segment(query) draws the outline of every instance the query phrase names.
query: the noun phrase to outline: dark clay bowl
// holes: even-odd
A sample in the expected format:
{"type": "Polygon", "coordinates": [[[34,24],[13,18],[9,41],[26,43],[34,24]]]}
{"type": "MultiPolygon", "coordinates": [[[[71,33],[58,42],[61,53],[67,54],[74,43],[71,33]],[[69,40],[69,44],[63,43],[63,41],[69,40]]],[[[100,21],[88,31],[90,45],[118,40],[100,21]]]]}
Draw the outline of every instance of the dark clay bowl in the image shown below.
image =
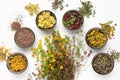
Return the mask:
{"type": "MultiPolygon", "coordinates": [[[[103,48],[106,44],[108,39],[107,36],[107,35],[104,31],[104,30],[98,27],[93,27],[95,28],[91,28],[86,34],[86,35],[85,39],[88,46],[94,49],[99,49],[103,48]],[[96,47],[89,43],[88,37],[88,33],[89,35],[93,30],[97,30],[102,33],[103,33],[104,37],[105,35],[106,40],[103,45],[98,46],[96,47]]],[[[98,40],[94,41],[97,42],[97,41],[98,40]]]]}
{"type": "MultiPolygon", "coordinates": [[[[22,73],[27,69],[28,63],[27,57],[23,54],[19,52],[18,52],[11,54],[7,59],[6,64],[9,71],[13,73],[18,74],[22,73]],[[22,70],[16,71],[12,70],[11,65],[9,62],[10,60],[16,56],[18,55],[22,56],[25,60],[25,62],[26,64],[24,69],[22,70]]],[[[15,63],[15,62],[14,61],[14,63],[15,63]]]]}
{"type": "Polygon", "coordinates": [[[44,31],[45,30],[50,30],[54,28],[57,22],[57,19],[55,15],[52,11],[46,10],[41,11],[37,16],[36,19],[36,21],[35,21],[38,28],[44,31]],[[38,25],[38,20],[37,22],[39,15],[40,15],[44,12],[50,12],[50,15],[54,17],[56,21],[55,23],[52,27],[48,28],[43,28],[39,26],[38,25]]]}
{"type": "Polygon", "coordinates": [[[64,26],[65,27],[70,30],[75,30],[80,28],[84,22],[84,18],[79,11],[75,10],[70,10],[68,11],[63,15],[62,22],[64,26]],[[69,23],[71,19],[72,20],[73,19],[72,16],[76,17],[75,18],[73,21],[73,23],[69,23]],[[71,25],[68,25],[69,24],[71,25]]]}
{"type": "Polygon", "coordinates": [[[25,27],[18,29],[15,34],[14,36],[14,40],[18,47],[19,46],[21,48],[27,48],[33,45],[33,44],[35,40],[35,35],[33,31],[29,28],[25,27]]]}
{"type": "Polygon", "coordinates": [[[113,70],[114,66],[114,61],[110,55],[106,53],[99,53],[93,57],[92,62],[92,66],[95,72],[102,75],[108,74],[113,70]]]}

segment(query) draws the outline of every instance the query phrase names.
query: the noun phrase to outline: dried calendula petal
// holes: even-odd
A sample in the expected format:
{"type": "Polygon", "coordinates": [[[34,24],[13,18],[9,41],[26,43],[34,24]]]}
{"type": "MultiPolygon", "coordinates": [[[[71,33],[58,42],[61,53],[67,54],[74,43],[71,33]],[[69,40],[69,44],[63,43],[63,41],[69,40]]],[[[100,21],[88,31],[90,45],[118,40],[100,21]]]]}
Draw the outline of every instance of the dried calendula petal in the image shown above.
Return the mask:
{"type": "Polygon", "coordinates": [[[19,53],[14,53],[16,54],[12,54],[8,59],[8,62],[9,66],[13,72],[14,70],[15,72],[24,70],[27,66],[27,59],[24,55],[19,53]],[[11,56],[12,56],[12,57],[11,58],[11,56]]]}
{"type": "Polygon", "coordinates": [[[34,14],[38,14],[39,12],[39,6],[40,5],[36,4],[29,3],[29,4],[25,6],[25,8],[29,13],[32,17],[34,14]]]}
{"type": "Polygon", "coordinates": [[[101,30],[96,29],[92,30],[87,36],[87,39],[90,45],[91,45],[96,48],[98,48],[102,46],[106,43],[106,39],[107,40],[105,35],[103,35],[105,34],[99,31],[101,30]]]}
{"type": "Polygon", "coordinates": [[[114,37],[115,30],[115,26],[117,26],[117,24],[112,25],[113,21],[109,21],[106,23],[100,23],[101,27],[106,33],[109,39],[112,39],[113,35],[114,37]]]}

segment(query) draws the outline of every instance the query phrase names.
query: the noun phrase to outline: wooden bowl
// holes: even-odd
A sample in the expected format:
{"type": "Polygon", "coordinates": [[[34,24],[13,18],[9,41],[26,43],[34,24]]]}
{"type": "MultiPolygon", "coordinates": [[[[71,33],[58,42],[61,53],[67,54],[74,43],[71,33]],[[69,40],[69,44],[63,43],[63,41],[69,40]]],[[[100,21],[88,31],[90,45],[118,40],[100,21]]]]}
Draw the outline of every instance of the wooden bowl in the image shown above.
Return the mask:
{"type": "Polygon", "coordinates": [[[7,59],[7,60],[6,64],[9,71],[13,73],[18,74],[22,73],[27,69],[28,63],[27,57],[23,54],[19,52],[18,52],[11,54],[7,59]],[[20,69],[19,65],[20,66],[22,66],[18,63],[22,62],[20,63],[23,64],[24,63],[25,64],[23,68],[24,69],[20,69]],[[14,71],[12,67],[14,65],[18,65],[16,66],[17,70],[15,69],[14,71]],[[20,57],[16,59],[16,61],[12,59],[15,59],[15,57],[18,57],[18,56],[20,57]],[[20,60],[20,58],[24,59],[20,61],[17,60],[19,59],[20,60]],[[12,66],[11,67],[11,65],[12,65],[12,66]]]}
{"type": "Polygon", "coordinates": [[[46,10],[41,11],[37,16],[36,19],[36,24],[39,29],[44,30],[50,30],[54,28],[57,22],[57,19],[55,15],[52,11],[46,10]],[[38,19],[39,15],[40,15],[44,12],[50,12],[50,15],[54,17],[56,21],[54,25],[52,27],[48,28],[43,28],[37,24],[40,24],[38,23],[38,19]]]}
{"type": "Polygon", "coordinates": [[[92,28],[86,33],[86,35],[85,39],[88,46],[94,49],[99,49],[103,48],[106,44],[108,39],[107,36],[107,35],[104,31],[103,29],[96,27],[92,28]],[[103,45],[100,44],[96,46],[93,45],[98,43],[98,40],[100,41],[101,38],[99,36],[98,39],[93,39],[92,41],[94,41],[94,44],[91,44],[88,39],[89,38],[93,37],[92,38],[97,36],[97,34],[96,34],[93,36],[92,36],[88,37],[89,34],[93,31],[96,30],[97,30],[104,35],[105,39],[106,39],[103,43],[103,45]]]}
{"type": "Polygon", "coordinates": [[[68,11],[63,15],[62,22],[64,26],[65,27],[70,30],[75,30],[80,28],[84,22],[84,18],[79,11],[75,10],[70,10],[68,11]]]}
{"type": "Polygon", "coordinates": [[[32,46],[35,40],[35,35],[33,31],[29,28],[25,27],[18,29],[15,34],[14,36],[14,40],[18,47],[23,48],[27,48],[32,46]]]}
{"type": "Polygon", "coordinates": [[[110,55],[106,53],[99,53],[93,57],[92,62],[92,66],[95,72],[102,75],[108,74],[113,70],[114,66],[114,61],[110,55]]]}

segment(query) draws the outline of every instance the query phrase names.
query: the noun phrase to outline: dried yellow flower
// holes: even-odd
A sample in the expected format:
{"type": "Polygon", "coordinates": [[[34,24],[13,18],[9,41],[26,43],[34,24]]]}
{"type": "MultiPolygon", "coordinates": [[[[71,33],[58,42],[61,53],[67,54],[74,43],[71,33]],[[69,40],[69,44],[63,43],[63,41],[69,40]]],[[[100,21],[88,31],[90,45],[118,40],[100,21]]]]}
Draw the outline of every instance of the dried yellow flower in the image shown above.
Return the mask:
{"type": "Polygon", "coordinates": [[[61,71],[63,68],[62,64],[60,67],[61,71]]]}
{"type": "Polygon", "coordinates": [[[40,12],[42,13],[38,15],[37,24],[38,22],[37,26],[38,24],[38,27],[46,29],[51,28],[55,25],[56,21],[56,20],[55,16],[51,15],[51,12],[47,11],[42,11],[44,12],[40,12]]]}
{"type": "Polygon", "coordinates": [[[6,61],[6,57],[10,55],[11,53],[10,49],[5,47],[6,46],[1,46],[0,49],[0,60],[1,62],[6,61]]]}
{"type": "Polygon", "coordinates": [[[29,4],[25,6],[25,8],[29,13],[32,17],[33,15],[34,14],[38,14],[39,12],[39,8],[38,4],[34,4],[30,3],[29,4]]]}
{"type": "Polygon", "coordinates": [[[101,27],[106,33],[109,39],[112,39],[113,35],[114,37],[115,30],[115,26],[118,24],[112,25],[113,21],[109,21],[106,23],[100,23],[101,27]]]}
{"type": "Polygon", "coordinates": [[[91,45],[96,48],[103,46],[106,42],[107,40],[106,35],[105,37],[104,33],[97,29],[92,30],[88,35],[87,33],[87,39],[90,45],[91,45]]]}

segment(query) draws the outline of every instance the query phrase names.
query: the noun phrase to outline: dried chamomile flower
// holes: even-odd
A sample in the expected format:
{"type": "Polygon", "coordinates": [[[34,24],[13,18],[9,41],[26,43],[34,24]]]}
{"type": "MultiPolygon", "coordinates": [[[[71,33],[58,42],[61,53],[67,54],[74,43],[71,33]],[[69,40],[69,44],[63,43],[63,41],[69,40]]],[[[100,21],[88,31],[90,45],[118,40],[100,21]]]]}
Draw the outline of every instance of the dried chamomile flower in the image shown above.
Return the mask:
{"type": "Polygon", "coordinates": [[[32,17],[34,14],[38,14],[40,9],[39,10],[39,6],[40,5],[36,4],[29,3],[29,4],[25,6],[25,10],[27,10],[32,17]]]}

